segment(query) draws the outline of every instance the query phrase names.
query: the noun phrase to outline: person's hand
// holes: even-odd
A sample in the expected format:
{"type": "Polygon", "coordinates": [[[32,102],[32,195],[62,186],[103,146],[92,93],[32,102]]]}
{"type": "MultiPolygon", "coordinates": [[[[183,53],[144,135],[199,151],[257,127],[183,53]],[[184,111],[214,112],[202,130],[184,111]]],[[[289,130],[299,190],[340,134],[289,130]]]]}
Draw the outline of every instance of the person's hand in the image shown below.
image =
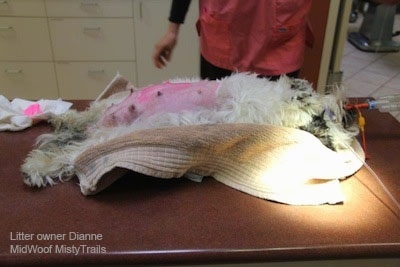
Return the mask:
{"type": "Polygon", "coordinates": [[[172,53],[177,41],[176,36],[170,33],[167,33],[155,46],[153,54],[153,59],[154,65],[158,68],[162,68],[166,66],[166,63],[170,61],[172,53]]]}
{"type": "Polygon", "coordinates": [[[154,65],[158,68],[162,68],[166,66],[167,62],[171,61],[172,52],[176,45],[178,36],[179,24],[177,24],[171,23],[167,32],[161,40],[157,43],[156,43],[153,54],[153,61],[154,65]]]}

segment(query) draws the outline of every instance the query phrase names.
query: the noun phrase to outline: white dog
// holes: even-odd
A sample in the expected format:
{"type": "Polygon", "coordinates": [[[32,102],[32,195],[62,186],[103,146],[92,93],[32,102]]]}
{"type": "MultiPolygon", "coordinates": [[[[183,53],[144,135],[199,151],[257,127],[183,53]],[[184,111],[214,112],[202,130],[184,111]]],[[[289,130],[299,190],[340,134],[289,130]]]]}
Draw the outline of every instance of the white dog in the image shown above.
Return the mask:
{"type": "MultiPolygon", "coordinates": [[[[195,80],[173,80],[168,82],[168,86],[172,88],[180,83],[215,83],[215,100],[212,104],[208,103],[190,108],[185,107],[181,109],[174,107],[173,111],[157,108],[155,112],[136,111],[134,106],[129,109],[137,115],[130,118],[129,123],[118,123],[112,127],[100,122],[104,120],[106,112],[121,105],[132,87],[122,76],[117,76],[109,86],[114,86],[111,91],[122,91],[102,100],[94,102],[87,111],[79,112],[72,110],[59,117],[54,117],[51,122],[55,128],[54,133],[42,135],[38,139],[38,147],[30,153],[22,167],[25,184],[40,187],[54,184],[57,179],[62,181],[71,178],[75,173],[73,162],[77,155],[86,148],[133,131],[143,129],[185,125],[225,123],[244,123],[269,124],[289,127],[307,131],[316,136],[324,145],[333,150],[348,148],[353,139],[358,133],[358,129],[351,118],[343,108],[344,100],[339,91],[333,94],[323,95],[316,93],[307,81],[299,79],[293,79],[283,76],[277,82],[258,77],[254,74],[238,73],[216,82],[195,80]]],[[[144,90],[152,90],[148,87],[134,92],[138,95],[144,90]]],[[[157,91],[156,97],[162,97],[164,92],[157,91]]],[[[112,118],[115,119],[115,113],[110,113],[112,118]]]]}

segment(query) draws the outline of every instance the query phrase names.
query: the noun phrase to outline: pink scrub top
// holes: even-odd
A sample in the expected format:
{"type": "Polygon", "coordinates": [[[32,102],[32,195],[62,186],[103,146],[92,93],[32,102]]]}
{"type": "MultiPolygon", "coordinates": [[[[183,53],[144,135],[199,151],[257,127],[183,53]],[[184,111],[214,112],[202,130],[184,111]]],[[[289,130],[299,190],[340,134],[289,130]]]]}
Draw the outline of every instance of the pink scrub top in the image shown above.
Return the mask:
{"type": "Polygon", "coordinates": [[[200,0],[200,15],[197,24],[197,28],[200,38],[201,53],[206,60],[218,67],[241,72],[252,72],[264,75],[279,75],[299,70],[303,62],[306,39],[310,32],[307,18],[311,5],[311,0],[245,0],[200,0]]]}

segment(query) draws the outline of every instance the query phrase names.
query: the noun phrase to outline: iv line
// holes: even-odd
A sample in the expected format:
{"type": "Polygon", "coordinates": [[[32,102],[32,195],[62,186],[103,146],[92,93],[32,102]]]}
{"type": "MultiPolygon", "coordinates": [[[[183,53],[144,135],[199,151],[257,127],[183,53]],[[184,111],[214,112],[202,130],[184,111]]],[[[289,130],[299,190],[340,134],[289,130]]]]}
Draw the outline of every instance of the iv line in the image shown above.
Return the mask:
{"type": "MultiPolygon", "coordinates": [[[[378,183],[383,190],[399,211],[400,211],[400,204],[396,199],[394,196],[385,185],[373,169],[356,153],[352,147],[348,146],[348,147],[353,154],[362,162],[363,162],[363,165],[369,172],[378,183]]],[[[371,189],[367,187],[364,183],[361,183],[365,186],[370,190],[372,191],[371,189]]],[[[396,214],[394,215],[400,219],[400,218],[398,214],[396,214]]],[[[361,181],[358,177],[354,175],[357,179],[361,182],[361,181]]],[[[378,199],[380,198],[374,194],[378,199]]],[[[391,211],[394,213],[395,213],[393,210],[391,211]]],[[[381,199],[380,200],[384,203],[381,199]]],[[[391,208],[389,207],[388,207],[389,209],[391,208]]]]}

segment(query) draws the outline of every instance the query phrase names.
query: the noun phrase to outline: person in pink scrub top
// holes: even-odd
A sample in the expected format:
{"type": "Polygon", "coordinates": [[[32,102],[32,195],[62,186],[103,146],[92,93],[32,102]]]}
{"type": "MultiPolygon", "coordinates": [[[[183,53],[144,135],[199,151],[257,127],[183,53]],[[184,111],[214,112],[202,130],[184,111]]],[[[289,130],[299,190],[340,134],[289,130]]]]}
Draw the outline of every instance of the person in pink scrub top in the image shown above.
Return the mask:
{"type": "MultiPolygon", "coordinates": [[[[305,46],[312,45],[312,35],[308,21],[308,17],[312,0],[253,0],[249,1],[237,0],[199,0],[199,17],[196,25],[200,40],[201,63],[200,70],[201,78],[213,80],[222,78],[236,72],[249,72],[256,73],[262,77],[267,77],[273,80],[284,74],[296,78],[303,63],[305,46]]],[[[178,40],[179,28],[183,23],[191,1],[187,0],[173,0],[170,12],[168,29],[166,33],[155,45],[153,56],[154,65],[158,68],[166,67],[167,63],[171,60],[172,53],[178,40]]]]}

